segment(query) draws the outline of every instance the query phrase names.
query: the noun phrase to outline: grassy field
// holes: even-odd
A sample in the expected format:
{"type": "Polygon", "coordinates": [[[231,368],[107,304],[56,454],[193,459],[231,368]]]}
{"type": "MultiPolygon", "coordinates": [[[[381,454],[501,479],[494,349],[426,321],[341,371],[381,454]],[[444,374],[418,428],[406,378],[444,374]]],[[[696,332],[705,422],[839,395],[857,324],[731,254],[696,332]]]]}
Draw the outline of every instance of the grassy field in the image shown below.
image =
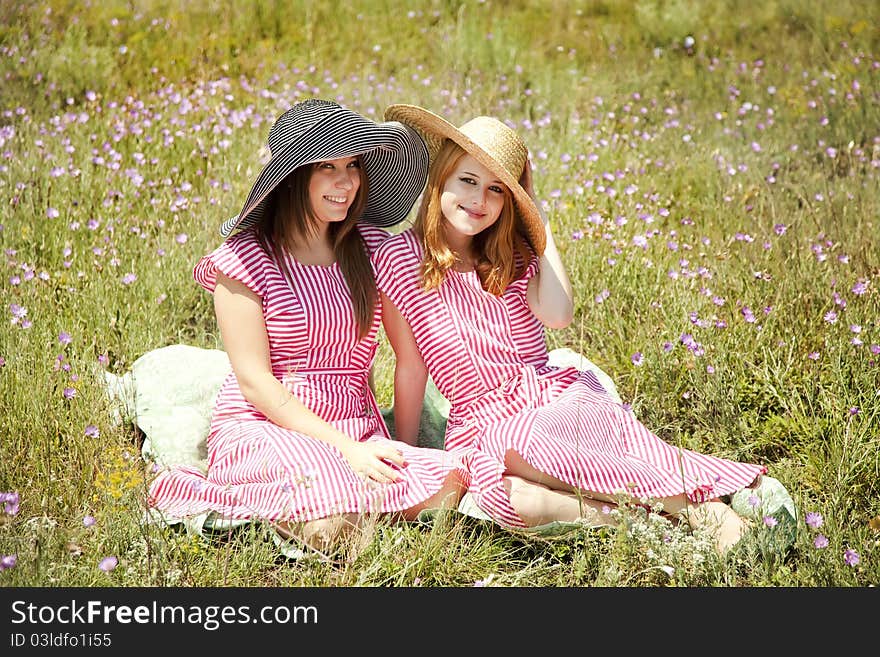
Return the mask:
{"type": "MultiPolygon", "coordinates": [[[[373,586],[862,587],[880,583],[880,5],[871,2],[798,0],[510,2],[448,0],[319,2],[142,0],[1,2],[0,10],[0,238],[5,266],[1,282],[5,318],[0,330],[0,586],[373,586]],[[175,342],[221,349],[209,295],[192,281],[193,264],[219,243],[218,224],[238,211],[266,156],[264,145],[270,124],[291,103],[310,96],[332,98],[377,120],[390,102],[419,103],[459,124],[480,113],[501,117],[522,132],[537,166],[536,183],[576,290],[576,317],[570,328],[547,333],[548,345],[581,351],[606,371],[643,422],[672,444],[762,464],[788,488],[802,512],[795,544],[787,553],[773,548],[773,527],[759,526],[738,551],[719,559],[704,540],[624,510],[619,528],[588,530],[554,541],[506,532],[476,520],[447,513],[428,526],[373,523],[334,562],[282,560],[260,524],[208,539],[142,523],[151,465],[142,460],[136,427],[113,421],[102,372],[126,373],[137,357],[175,342]]],[[[381,404],[391,404],[391,352],[383,342],[375,370],[381,404]]]]}

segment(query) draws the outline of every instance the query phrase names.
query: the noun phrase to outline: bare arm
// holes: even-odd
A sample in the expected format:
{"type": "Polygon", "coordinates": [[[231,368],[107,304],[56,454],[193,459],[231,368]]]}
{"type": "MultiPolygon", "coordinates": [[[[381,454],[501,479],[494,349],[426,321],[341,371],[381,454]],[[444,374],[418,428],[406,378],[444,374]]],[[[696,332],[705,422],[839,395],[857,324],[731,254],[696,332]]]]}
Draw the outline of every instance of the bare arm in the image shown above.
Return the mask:
{"type": "Polygon", "coordinates": [[[395,355],[394,386],[394,400],[393,407],[396,438],[414,446],[417,441],[427,379],[427,370],[418,348],[410,326],[395,305],[386,295],[382,293],[383,325],[395,355]]]}
{"type": "Polygon", "coordinates": [[[380,459],[403,465],[402,453],[388,445],[360,443],[343,433],[314,413],[292,394],[272,373],[267,335],[260,297],[242,283],[218,272],[214,296],[214,307],[223,342],[242,392],[246,399],[275,424],[318,439],[340,450],[355,472],[381,482],[395,481],[400,477],[394,469],[380,459]]]}
{"type": "Polygon", "coordinates": [[[527,300],[532,313],[548,328],[565,328],[573,321],[573,293],[570,281],[557,249],[548,219],[535,196],[531,172],[531,161],[527,160],[520,183],[534,201],[542,218],[546,239],[546,248],[539,260],[539,271],[529,282],[527,290],[527,300]]]}

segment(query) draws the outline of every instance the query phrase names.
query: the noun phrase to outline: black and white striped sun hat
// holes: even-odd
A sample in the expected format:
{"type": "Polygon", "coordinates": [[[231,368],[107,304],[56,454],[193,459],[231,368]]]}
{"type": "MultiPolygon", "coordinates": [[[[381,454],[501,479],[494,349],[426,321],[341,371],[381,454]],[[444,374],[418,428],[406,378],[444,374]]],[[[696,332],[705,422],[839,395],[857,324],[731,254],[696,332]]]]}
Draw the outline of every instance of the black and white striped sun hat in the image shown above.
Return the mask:
{"type": "Polygon", "coordinates": [[[293,170],[302,165],[331,159],[361,155],[365,174],[368,181],[365,209],[361,220],[382,227],[392,226],[406,218],[426,182],[429,161],[427,148],[416,130],[395,121],[377,123],[329,100],[309,99],[297,103],[281,115],[270,129],[268,142],[271,158],[258,176],[239,214],[221,224],[220,232],[225,237],[256,224],[264,217],[267,195],[293,170]]]}

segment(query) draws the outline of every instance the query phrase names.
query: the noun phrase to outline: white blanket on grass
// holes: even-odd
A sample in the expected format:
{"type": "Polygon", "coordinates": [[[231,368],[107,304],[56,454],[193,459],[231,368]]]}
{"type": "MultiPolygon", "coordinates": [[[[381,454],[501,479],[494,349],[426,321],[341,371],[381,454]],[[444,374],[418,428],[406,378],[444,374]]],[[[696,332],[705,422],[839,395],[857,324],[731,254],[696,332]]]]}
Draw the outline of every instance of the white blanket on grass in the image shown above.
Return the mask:
{"type": "MultiPolygon", "coordinates": [[[[214,402],[224,380],[232,369],[225,351],[177,344],[149,351],[134,362],[130,371],[121,376],[104,373],[113,416],[116,422],[131,422],[140,428],[144,435],[142,453],[145,459],[161,466],[188,465],[207,472],[207,449],[206,444],[214,402]]],[[[731,505],[740,514],[760,522],[763,515],[774,515],[785,528],[784,540],[790,543],[797,521],[797,510],[788,492],[778,480],[765,475],[759,488],[739,491],[733,497],[731,505]]],[[[442,448],[449,403],[429,380],[421,421],[419,445],[442,448]]],[[[621,402],[617,389],[610,377],[587,358],[569,349],[556,349],[549,353],[549,364],[592,371],[613,398],[621,402]]],[[[193,518],[175,519],[151,513],[151,521],[171,524],[183,522],[188,532],[202,534],[204,529],[223,530],[249,521],[228,521],[214,514],[206,514],[193,518]]],[[[579,525],[575,523],[552,522],[532,529],[534,533],[546,536],[560,535],[579,525]]],[[[489,519],[466,493],[457,509],[465,515],[485,520],[489,519]]],[[[296,560],[305,554],[299,547],[281,541],[279,545],[281,553],[296,560]]],[[[387,408],[382,413],[393,435],[393,413],[387,408]]]]}

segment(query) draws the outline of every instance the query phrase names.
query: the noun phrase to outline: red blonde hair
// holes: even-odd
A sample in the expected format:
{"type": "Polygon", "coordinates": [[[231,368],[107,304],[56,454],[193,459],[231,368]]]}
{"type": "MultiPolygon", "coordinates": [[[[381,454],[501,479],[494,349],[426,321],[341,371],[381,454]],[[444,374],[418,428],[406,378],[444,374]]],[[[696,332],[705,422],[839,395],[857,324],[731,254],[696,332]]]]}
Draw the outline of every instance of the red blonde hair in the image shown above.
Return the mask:
{"type": "MultiPolygon", "coordinates": [[[[421,270],[422,285],[426,291],[439,287],[447,273],[455,264],[455,255],[447,243],[444,227],[446,220],[442,213],[440,199],[444,183],[467,151],[448,138],[436,155],[429,170],[427,183],[414,224],[414,230],[421,240],[424,248],[421,270]]],[[[505,188],[504,202],[499,218],[493,225],[476,235],[473,242],[477,253],[476,271],[484,289],[494,295],[500,296],[511,282],[521,275],[529,258],[529,252],[524,239],[516,229],[516,215],[511,193],[505,188]],[[519,260],[515,256],[516,252],[520,254],[519,260]]]]}

